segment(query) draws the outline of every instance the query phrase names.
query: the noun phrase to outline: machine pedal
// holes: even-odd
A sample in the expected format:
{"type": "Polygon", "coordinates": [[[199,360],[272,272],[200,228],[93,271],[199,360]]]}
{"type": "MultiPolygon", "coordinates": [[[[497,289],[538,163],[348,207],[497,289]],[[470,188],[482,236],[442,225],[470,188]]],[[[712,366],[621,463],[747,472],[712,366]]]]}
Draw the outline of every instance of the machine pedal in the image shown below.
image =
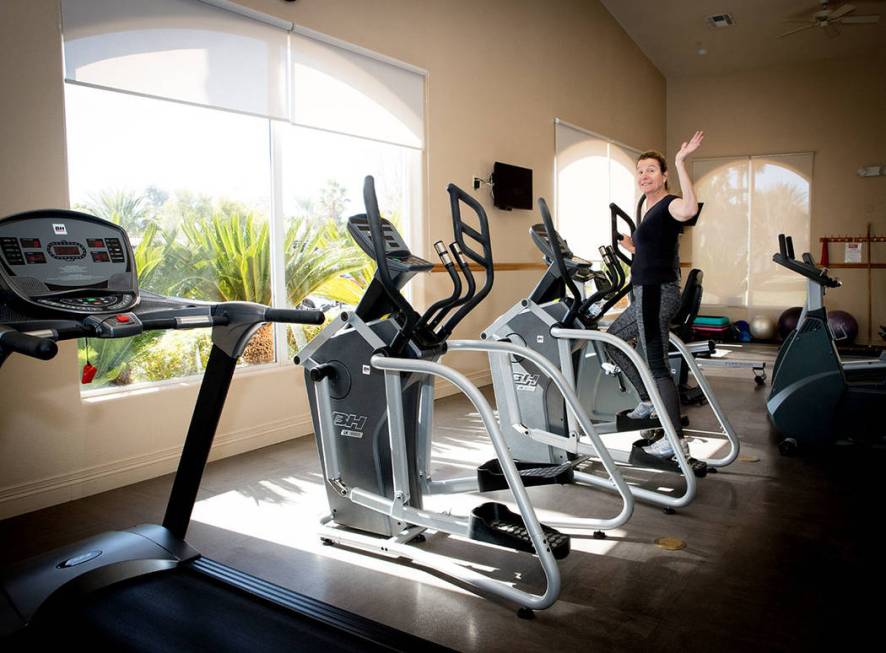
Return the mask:
{"type": "MultiPolygon", "coordinates": [[[[469,535],[471,539],[530,553],[536,553],[521,515],[511,511],[503,504],[488,501],[472,510],[469,521],[469,535]]],[[[559,560],[565,558],[570,551],[570,536],[542,524],[542,529],[554,558],[559,560]]]]}
{"type": "MultiPolygon", "coordinates": [[[[658,418],[634,419],[628,417],[629,410],[623,410],[616,415],[616,427],[618,432],[652,429],[661,428],[661,424],[658,418]]],[[[683,415],[681,418],[681,424],[684,428],[689,426],[689,421],[688,416],[683,415]]]]}
{"type": "MultiPolygon", "coordinates": [[[[573,469],[575,464],[571,461],[562,464],[550,463],[541,463],[525,461],[515,461],[518,472],[525,487],[554,484],[563,484],[572,483],[574,476],[573,469]]],[[[502,471],[500,462],[497,458],[489,461],[477,468],[477,474],[479,491],[483,492],[508,489],[508,483],[502,471]]]]}
{"type": "MultiPolygon", "coordinates": [[[[655,440],[643,439],[639,439],[633,443],[628,463],[633,466],[677,473],[681,473],[680,468],[675,460],[671,459],[663,459],[645,452],[642,448],[651,445],[655,440]]],[[[706,476],[708,472],[708,468],[706,463],[693,458],[689,458],[688,462],[695,476],[701,478],[706,476]]]]}

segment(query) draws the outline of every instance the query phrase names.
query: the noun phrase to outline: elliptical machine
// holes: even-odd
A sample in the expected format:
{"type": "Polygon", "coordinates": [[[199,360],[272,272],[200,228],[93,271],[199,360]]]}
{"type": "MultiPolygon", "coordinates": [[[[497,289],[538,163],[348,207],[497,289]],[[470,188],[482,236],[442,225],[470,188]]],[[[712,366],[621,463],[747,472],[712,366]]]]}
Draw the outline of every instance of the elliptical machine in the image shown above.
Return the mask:
{"type": "MultiPolygon", "coordinates": [[[[396,228],[379,214],[372,176],[364,184],[365,213],[349,218],[348,231],[361,248],[377,262],[377,272],[355,311],[342,313],[299,353],[294,362],[303,365],[331,513],[324,519],[320,530],[323,541],[393,557],[405,557],[440,571],[481,592],[495,594],[519,605],[521,617],[552,605],[560,592],[560,578],[556,560],[569,554],[569,537],[538,521],[524,486],[570,482],[574,474],[571,462],[515,464],[493,410],[478,389],[459,372],[438,362],[448,350],[480,351],[529,357],[558,390],[578,425],[590,428],[590,423],[566,379],[555,366],[531,350],[508,343],[448,340],[453,329],[491,290],[494,274],[488,223],[484,208],[472,197],[454,185],[448,185],[455,240],[447,249],[441,241],[434,245],[453,284],[453,292],[419,315],[400,291],[415,274],[431,270],[432,264],[411,254],[396,228]],[[493,444],[496,458],[480,467],[474,477],[433,480],[430,468],[435,376],[448,380],[467,396],[477,410],[493,444]],[[417,546],[427,531],[436,531],[536,555],[548,582],[544,592],[537,595],[484,575],[417,546]],[[465,516],[429,510],[422,503],[426,495],[509,489],[517,505],[517,514],[500,503],[486,502],[465,516]],[[465,256],[486,271],[485,284],[478,291],[465,256]],[[461,203],[474,210],[478,229],[461,220],[461,203]],[[456,264],[466,278],[465,295],[456,264]]],[[[616,517],[565,522],[565,526],[604,529],[624,524],[633,512],[633,497],[611,457],[603,456],[610,483],[622,496],[622,509],[616,517]]]]}
{"type": "MultiPolygon", "coordinates": [[[[583,282],[592,275],[588,263],[574,256],[555,229],[545,200],[538,200],[544,224],[532,227],[529,234],[549,262],[549,268],[529,298],[522,300],[496,320],[483,334],[485,338],[524,344],[558,365],[573,385],[584,364],[602,367],[601,357],[588,355],[590,346],[607,344],[622,351],[636,366],[658,414],[666,415],[662,401],[648,367],[633,347],[616,337],[596,329],[596,321],[615,300],[616,289],[625,280],[610,248],[602,254],[608,262],[608,275],[597,274],[598,291],[587,297],[583,295],[583,282]]],[[[506,433],[511,448],[520,459],[562,461],[572,454],[596,457],[604,452],[581,441],[580,431],[546,381],[539,376],[534,363],[515,357],[509,360],[491,356],[494,388],[503,423],[513,425],[506,433]]],[[[661,426],[677,452],[674,461],[662,461],[642,451],[643,441],[625,446],[604,445],[603,449],[621,463],[679,473],[685,477],[685,490],[681,496],[631,485],[633,495],[669,509],[686,506],[694,497],[696,490],[695,476],[705,474],[704,462],[687,460],[678,444],[674,426],[667,419],[634,427],[661,426]]],[[[738,441],[705,380],[680,341],[673,335],[671,341],[688,361],[687,365],[697,375],[731,445],[728,457],[710,462],[727,465],[737,455],[738,441]]],[[[619,431],[617,423],[599,421],[591,426],[595,435],[619,431]]],[[[620,371],[610,364],[605,379],[612,388],[619,380],[620,371]]],[[[607,484],[586,473],[580,481],[601,487],[607,484]]],[[[598,403],[583,401],[583,405],[591,404],[591,415],[605,416],[598,403]]]]}
{"type": "Polygon", "coordinates": [[[841,281],[828,275],[827,269],[818,267],[810,253],[803,253],[801,262],[796,259],[791,237],[779,234],[779,252],[773,255],[773,262],[807,278],[807,296],[805,305],[795,328],[786,338],[779,350],[773,369],[771,392],[767,401],[767,409],[772,422],[782,437],[778,447],[782,454],[789,455],[801,447],[819,447],[832,443],[840,436],[849,436],[860,441],[873,440],[886,436],[881,415],[886,396],[886,353],[878,359],[843,362],[840,357],[828,322],[824,299],[826,288],[841,287],[841,281]]]}

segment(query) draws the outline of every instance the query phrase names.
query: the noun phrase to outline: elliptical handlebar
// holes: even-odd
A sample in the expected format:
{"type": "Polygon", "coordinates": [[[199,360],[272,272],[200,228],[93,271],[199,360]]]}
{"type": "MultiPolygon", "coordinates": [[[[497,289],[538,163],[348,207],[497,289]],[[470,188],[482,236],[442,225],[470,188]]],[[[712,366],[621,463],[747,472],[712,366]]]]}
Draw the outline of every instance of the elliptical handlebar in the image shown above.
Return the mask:
{"type": "MultiPolygon", "coordinates": [[[[457,242],[452,242],[449,246],[452,255],[465,279],[467,286],[464,296],[456,298],[456,300],[447,306],[445,310],[440,311],[429,323],[429,328],[436,329],[448,313],[452,309],[462,305],[474,297],[476,290],[476,282],[468,264],[457,242]]],[[[456,282],[454,279],[454,284],[460,292],[462,286],[460,279],[456,282]]]]}
{"type": "Polygon", "coordinates": [[[547,237],[550,244],[554,262],[563,282],[574,300],[570,303],[569,311],[563,320],[563,324],[569,325],[580,313],[584,301],[579,291],[567,269],[561,246],[561,240],[554,227],[551,214],[544,198],[538,198],[538,205],[542,218],[547,237]]]}
{"type": "Polygon", "coordinates": [[[460,249],[459,253],[452,249],[460,267],[468,280],[468,292],[465,297],[458,300],[446,308],[447,311],[455,306],[459,307],[439,331],[438,336],[445,340],[452,332],[458,323],[478,304],[488,295],[491,290],[494,278],[494,270],[488,219],[484,208],[476,199],[454,184],[449,184],[446,189],[449,194],[455,242],[460,249]],[[461,252],[469,259],[484,268],[486,277],[483,287],[472,296],[472,289],[476,288],[461,252]],[[463,202],[474,211],[478,219],[480,231],[464,222],[461,215],[460,202],[463,202]],[[482,254],[467,244],[465,240],[465,234],[481,246],[482,254]]]}
{"type": "Polygon", "coordinates": [[[435,328],[451,308],[459,303],[462,289],[461,279],[446,247],[442,241],[438,241],[433,245],[454,286],[450,296],[437,301],[429,307],[421,317],[418,323],[418,327],[428,324],[431,329],[435,328]]]}
{"type": "Polygon", "coordinates": [[[622,252],[619,246],[621,240],[621,236],[618,230],[618,219],[620,218],[626,222],[629,227],[629,235],[632,237],[636,230],[636,226],[630,216],[615,203],[609,203],[611,219],[611,231],[612,241],[611,245],[612,249],[617,256],[628,265],[632,265],[632,258],[622,252]]]}

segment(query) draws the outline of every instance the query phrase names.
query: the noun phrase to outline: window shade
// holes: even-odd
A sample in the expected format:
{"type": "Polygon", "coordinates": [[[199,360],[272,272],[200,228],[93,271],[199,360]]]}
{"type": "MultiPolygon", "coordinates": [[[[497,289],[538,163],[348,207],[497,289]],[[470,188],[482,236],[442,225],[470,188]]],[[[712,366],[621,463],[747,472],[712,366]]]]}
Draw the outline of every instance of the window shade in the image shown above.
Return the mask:
{"type": "Polygon", "coordinates": [[[299,33],[293,33],[291,37],[292,69],[292,121],[296,124],[379,140],[416,148],[423,148],[424,75],[299,33]]]}
{"type": "Polygon", "coordinates": [[[595,260],[599,258],[597,247],[611,243],[610,202],[615,202],[633,218],[637,195],[634,169],[638,152],[559,121],[555,123],[556,137],[557,204],[556,213],[559,231],[578,255],[595,260]]]}
{"type": "Polygon", "coordinates": [[[66,80],[275,118],[287,119],[286,75],[288,32],[193,0],[62,0],[62,13],[66,80]]]}

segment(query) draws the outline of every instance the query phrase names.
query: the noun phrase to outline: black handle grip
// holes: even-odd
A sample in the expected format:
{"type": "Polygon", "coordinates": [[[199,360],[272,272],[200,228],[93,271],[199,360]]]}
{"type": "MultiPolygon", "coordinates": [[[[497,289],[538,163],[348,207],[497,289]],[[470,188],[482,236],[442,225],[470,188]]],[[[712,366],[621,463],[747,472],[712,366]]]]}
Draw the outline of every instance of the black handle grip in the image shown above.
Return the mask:
{"type": "Polygon", "coordinates": [[[629,235],[633,236],[636,230],[636,225],[629,215],[615,203],[610,203],[609,208],[610,208],[611,222],[612,248],[618,257],[630,266],[632,263],[632,258],[622,252],[618,245],[624,239],[618,230],[618,219],[620,218],[626,222],[629,228],[629,235]]]}
{"type": "Polygon", "coordinates": [[[19,332],[15,330],[2,327],[0,327],[0,350],[18,353],[42,360],[49,360],[55,357],[58,351],[58,347],[56,342],[48,338],[38,337],[19,332]]]}
{"type": "Polygon", "coordinates": [[[552,218],[546,202],[543,198],[539,198],[537,203],[540,211],[547,236],[557,268],[562,280],[573,297],[569,311],[562,324],[569,325],[578,314],[583,301],[581,294],[568,271],[564,260],[560,237],[554,227],[552,218]]]}
{"type": "Polygon", "coordinates": [[[280,309],[269,308],[265,310],[264,318],[268,322],[290,323],[319,325],[323,324],[325,320],[325,316],[323,312],[318,310],[280,309]]]}
{"type": "Polygon", "coordinates": [[[787,236],[786,239],[788,258],[795,259],[795,253],[791,236],[787,236]]]}
{"type": "Polygon", "coordinates": [[[450,309],[458,304],[462,289],[462,283],[454,264],[445,245],[442,241],[436,241],[433,246],[448,273],[453,286],[453,289],[449,296],[437,301],[427,309],[418,322],[418,328],[428,323],[432,330],[445,316],[450,309]]]}
{"type": "Polygon", "coordinates": [[[780,254],[787,259],[787,251],[786,238],[784,234],[779,234],[778,237],[780,254]]]}
{"type": "Polygon", "coordinates": [[[494,278],[494,269],[488,220],[485,210],[477,200],[454,184],[449,184],[446,189],[449,194],[455,241],[466,256],[484,269],[486,276],[484,284],[480,291],[465,300],[439,331],[439,335],[444,339],[450,335],[457,324],[491,292],[494,278]],[[480,229],[479,231],[464,222],[461,215],[460,202],[464,202],[476,214],[480,229]],[[465,242],[465,234],[481,246],[482,255],[465,242]]]}

